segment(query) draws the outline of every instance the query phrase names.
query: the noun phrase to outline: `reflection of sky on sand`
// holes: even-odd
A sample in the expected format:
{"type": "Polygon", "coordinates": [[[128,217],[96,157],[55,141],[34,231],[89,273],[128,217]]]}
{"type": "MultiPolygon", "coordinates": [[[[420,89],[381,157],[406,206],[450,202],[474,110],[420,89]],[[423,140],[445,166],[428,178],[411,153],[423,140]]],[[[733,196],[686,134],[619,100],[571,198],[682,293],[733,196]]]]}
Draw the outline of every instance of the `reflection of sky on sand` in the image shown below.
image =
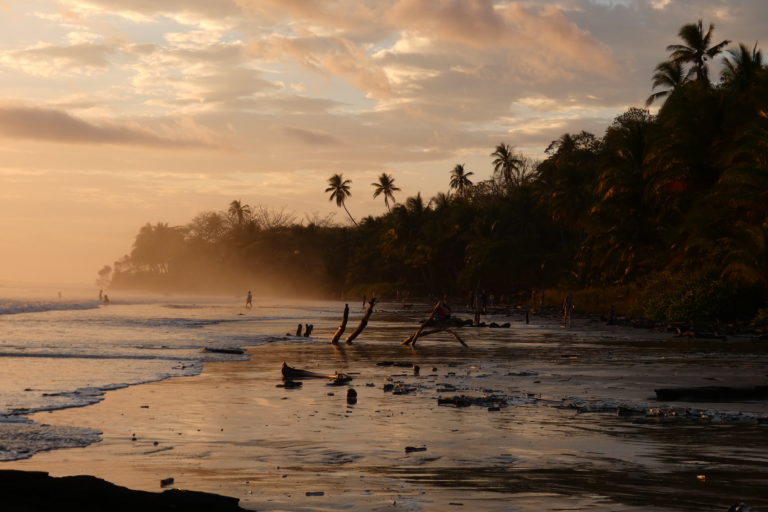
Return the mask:
{"type": "MultiPolygon", "coordinates": [[[[81,411],[61,411],[45,416],[45,422],[102,429],[104,441],[82,450],[40,454],[13,467],[68,473],[74,467],[126,485],[157,491],[159,479],[174,476],[177,486],[239,496],[245,506],[261,510],[450,510],[462,504],[464,510],[542,510],[679,511],[726,510],[732,502],[745,501],[757,508],[768,506],[762,491],[768,475],[768,445],[764,425],[753,421],[727,422],[718,417],[704,421],[584,412],[564,405],[563,398],[594,406],[617,403],[659,406],[652,398],[654,385],[729,383],[737,373],[741,383],[765,377],[766,347],[748,340],[722,342],[673,340],[666,334],[624,329],[578,321],[573,330],[560,330],[558,324],[535,317],[531,326],[513,319],[512,329],[462,329],[468,350],[446,335],[422,338],[414,350],[399,344],[414,328],[414,321],[378,323],[375,315],[357,344],[334,347],[327,343],[339,319],[331,315],[315,322],[315,339],[275,342],[249,349],[250,361],[207,363],[202,375],[110,392],[104,402],[81,411]],[[276,388],[283,360],[295,367],[326,373],[342,371],[352,374],[359,401],[353,406],[345,404],[347,386],[333,387],[320,380],[304,380],[301,389],[276,388]],[[482,406],[439,407],[436,398],[457,395],[481,396],[488,393],[508,397],[512,405],[493,412],[482,406]],[[399,380],[418,389],[402,396],[383,392],[382,385],[399,380]],[[418,377],[411,368],[376,365],[386,361],[413,363],[422,367],[418,377]],[[406,446],[427,448],[406,454],[406,446]],[[441,392],[451,384],[456,392],[441,392]],[[171,450],[147,453],[166,446],[171,450]]],[[[230,325],[243,337],[285,332],[295,321],[245,322],[230,325]]],[[[683,407],[768,414],[766,403],[736,404],[675,404],[683,407]]],[[[204,328],[216,332],[230,328],[221,324],[204,328]]]]}

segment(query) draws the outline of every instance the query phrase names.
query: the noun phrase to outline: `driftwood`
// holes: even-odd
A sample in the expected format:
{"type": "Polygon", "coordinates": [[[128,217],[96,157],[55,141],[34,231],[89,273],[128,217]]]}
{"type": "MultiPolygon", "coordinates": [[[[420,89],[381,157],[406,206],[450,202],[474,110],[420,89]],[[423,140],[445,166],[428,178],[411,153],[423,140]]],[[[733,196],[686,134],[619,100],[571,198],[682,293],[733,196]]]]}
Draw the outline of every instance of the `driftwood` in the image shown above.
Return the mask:
{"type": "Polygon", "coordinates": [[[284,381],[289,382],[295,380],[311,378],[326,379],[331,380],[331,383],[339,384],[348,382],[353,379],[347,374],[337,372],[333,374],[325,374],[294,368],[283,362],[281,370],[284,381]]]}
{"type": "Polygon", "coordinates": [[[415,346],[416,342],[421,335],[428,323],[432,321],[437,312],[440,307],[440,302],[438,301],[433,308],[430,315],[426,321],[422,323],[415,333],[404,340],[401,344],[406,345],[410,344],[411,346],[415,346]]]}
{"type": "Polygon", "coordinates": [[[446,318],[446,319],[435,320],[435,316],[440,308],[441,303],[438,301],[427,320],[422,323],[415,333],[405,339],[401,344],[406,345],[415,346],[417,340],[422,337],[441,332],[447,332],[456,338],[464,347],[469,347],[458,334],[451,329],[454,327],[460,327],[466,323],[462,320],[446,318]],[[430,330],[424,330],[428,326],[435,327],[430,330]]]}
{"type": "Polygon", "coordinates": [[[372,315],[374,306],[376,302],[376,298],[371,298],[368,303],[368,307],[361,320],[356,330],[352,332],[346,341],[347,344],[351,344],[353,340],[357,338],[363,331],[367,325],[370,317],[372,315]]]}
{"type": "Polygon", "coordinates": [[[345,304],[344,312],[343,313],[343,317],[340,325],[337,329],[331,341],[334,344],[338,344],[339,341],[345,330],[348,321],[349,313],[349,308],[348,304],[345,304]]]}
{"type": "Polygon", "coordinates": [[[768,386],[737,387],[715,386],[707,386],[703,387],[676,388],[658,389],[655,390],[657,399],[663,401],[692,401],[715,402],[725,402],[747,400],[768,400],[768,386]]]}

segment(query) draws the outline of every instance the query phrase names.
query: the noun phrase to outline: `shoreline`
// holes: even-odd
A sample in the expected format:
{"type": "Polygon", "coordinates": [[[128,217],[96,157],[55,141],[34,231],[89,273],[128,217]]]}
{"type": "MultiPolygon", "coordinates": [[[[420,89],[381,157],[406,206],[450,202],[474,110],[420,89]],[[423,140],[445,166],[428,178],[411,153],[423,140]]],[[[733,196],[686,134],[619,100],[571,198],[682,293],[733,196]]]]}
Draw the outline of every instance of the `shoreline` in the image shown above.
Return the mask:
{"type": "MultiPolygon", "coordinates": [[[[644,401],[648,391],[674,368],[680,383],[696,382],[702,372],[715,378],[723,366],[705,361],[690,370],[684,360],[639,368],[650,375],[629,375],[627,358],[641,342],[650,355],[664,353],[667,337],[579,320],[574,328],[566,331],[551,323],[526,326],[516,321],[511,329],[476,329],[466,350],[446,336],[429,337],[415,351],[399,345],[413,324],[390,324],[384,315],[357,344],[335,347],[326,342],[335,327],[330,320],[317,324],[316,339],[285,341],[247,348],[250,361],[207,362],[198,376],[172,379],[107,392],[104,400],[83,410],[69,409],[32,415],[35,422],[90,427],[103,431],[102,441],[87,447],[40,453],[30,459],[2,464],[0,469],[42,470],[58,476],[84,471],[128,488],[157,491],[161,480],[173,476],[176,486],[240,498],[242,507],[263,510],[337,510],[341,503],[358,510],[392,509],[397,510],[443,510],[459,502],[480,510],[504,510],[499,501],[512,499],[523,510],[568,506],[592,510],[694,510],[693,501],[703,492],[695,483],[661,482],[654,474],[660,467],[671,471],[664,462],[639,463],[655,451],[665,422],[671,421],[705,444],[709,422],[688,425],[675,418],[628,418],[563,407],[564,392],[577,391],[594,402],[609,403],[614,395],[644,401]],[[681,493],[682,508],[668,509],[654,500],[652,508],[639,508],[625,502],[613,476],[591,483],[569,469],[575,440],[597,454],[623,453],[653,488],[681,493]],[[341,371],[352,375],[359,402],[351,406],[346,403],[346,386],[334,387],[317,380],[306,380],[300,389],[278,388],[282,361],[295,367],[326,373],[341,371]],[[485,406],[456,407],[440,405],[437,399],[463,395],[482,396],[492,389],[505,398],[521,398],[493,412],[485,406]],[[614,438],[613,430],[636,429],[649,445],[614,438]],[[400,396],[383,390],[383,385],[400,381],[407,391],[400,396]],[[541,498],[521,491],[525,488],[541,491],[550,487],[559,491],[541,498]],[[384,361],[420,365],[420,376],[413,375],[413,367],[378,365],[384,361]],[[591,339],[599,335],[606,340],[598,344],[591,339]],[[560,357],[564,354],[579,354],[575,359],[560,357]],[[406,447],[427,448],[406,453],[406,447]]],[[[752,421],[723,425],[745,439],[760,439],[764,428],[752,421]]],[[[594,477],[607,469],[599,457],[580,452],[594,477]]],[[[705,494],[710,499],[725,504],[714,479],[705,494]]],[[[750,406],[756,413],[765,409],[764,403],[750,406]]],[[[726,447],[714,449],[712,457],[721,456],[726,447]]],[[[764,441],[754,441],[763,450],[764,441]]]]}

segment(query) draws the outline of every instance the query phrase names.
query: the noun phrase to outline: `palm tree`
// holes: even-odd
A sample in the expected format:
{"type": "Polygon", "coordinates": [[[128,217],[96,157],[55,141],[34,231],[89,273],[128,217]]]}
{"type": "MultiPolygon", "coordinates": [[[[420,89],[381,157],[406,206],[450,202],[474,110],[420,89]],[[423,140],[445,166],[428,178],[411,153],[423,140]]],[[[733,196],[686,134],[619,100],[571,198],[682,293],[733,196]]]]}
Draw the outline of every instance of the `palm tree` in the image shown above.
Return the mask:
{"type": "Polygon", "coordinates": [[[346,212],[354,224],[358,227],[358,225],[346,207],[345,202],[347,198],[351,196],[350,188],[351,180],[347,180],[343,178],[343,175],[339,174],[334,174],[328,181],[328,188],[325,189],[325,192],[331,192],[329,200],[333,201],[334,199],[338,207],[343,207],[346,212]]]}
{"type": "Polygon", "coordinates": [[[494,171],[496,175],[500,176],[506,185],[510,186],[514,184],[522,178],[520,174],[523,162],[519,155],[515,154],[512,147],[508,144],[500,143],[495,150],[490,156],[495,157],[493,161],[494,171]]]}
{"type": "Polygon", "coordinates": [[[428,205],[434,205],[435,210],[440,211],[444,210],[450,207],[451,199],[449,195],[443,192],[439,192],[429,201],[428,205]]]}
{"type": "Polygon", "coordinates": [[[677,61],[664,61],[655,67],[655,72],[653,76],[652,90],[658,87],[666,87],[666,90],[661,90],[650,95],[646,101],[646,107],[650,106],[655,100],[666,97],[679,87],[685,84],[688,80],[681,63],[677,61]]]}
{"type": "Polygon", "coordinates": [[[464,195],[465,191],[472,185],[472,181],[468,178],[475,173],[465,170],[464,164],[457,164],[451,171],[451,175],[449,185],[451,190],[456,190],[459,195],[464,195]]]}
{"type": "Polygon", "coordinates": [[[763,60],[763,56],[756,44],[751,51],[743,43],[739,43],[739,51],[733,50],[729,50],[724,61],[724,67],[721,77],[724,83],[745,89],[755,82],[760,72],[764,69],[763,60]]]}
{"type": "Polygon", "coordinates": [[[229,204],[228,214],[231,219],[235,221],[238,226],[242,226],[241,225],[252,216],[252,211],[249,205],[243,203],[239,200],[234,200],[229,204]]]}
{"type": "Polygon", "coordinates": [[[384,195],[384,201],[388,211],[391,211],[389,201],[391,199],[393,203],[396,203],[393,192],[402,190],[394,185],[394,179],[391,174],[382,173],[379,177],[377,182],[371,184],[375,189],[372,197],[375,198],[382,194],[384,195]]]}
{"type": "Polygon", "coordinates": [[[708,31],[704,34],[702,19],[695,23],[682,26],[678,34],[685,44],[675,44],[667,46],[667,51],[671,52],[670,60],[684,64],[689,62],[692,66],[688,75],[695,74],[699,83],[709,85],[708,70],[706,61],[713,58],[720,53],[730,43],[728,39],[710,47],[714,25],[710,23],[708,31]]]}

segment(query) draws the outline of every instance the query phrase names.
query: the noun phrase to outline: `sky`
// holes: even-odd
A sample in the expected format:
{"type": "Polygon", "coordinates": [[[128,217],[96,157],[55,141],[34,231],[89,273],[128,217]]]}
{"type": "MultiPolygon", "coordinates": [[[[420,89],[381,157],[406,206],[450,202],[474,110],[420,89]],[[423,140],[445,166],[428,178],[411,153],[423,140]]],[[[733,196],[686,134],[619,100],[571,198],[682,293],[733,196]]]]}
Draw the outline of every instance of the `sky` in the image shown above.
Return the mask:
{"type": "Polygon", "coordinates": [[[726,39],[751,45],[768,43],[768,3],[764,0],[561,0],[557,1],[415,0],[0,0],[0,283],[94,284],[97,271],[128,253],[139,228],[150,221],[182,226],[202,211],[225,210],[231,200],[295,213],[297,219],[332,214],[339,224],[350,222],[324,192],[330,175],[340,173],[352,182],[347,207],[356,218],[385,212],[382,196],[374,200],[372,184],[383,171],[394,175],[400,201],[419,192],[426,200],[448,189],[449,171],[460,162],[479,180],[491,176],[491,152],[502,141],[531,158],[541,158],[547,145],[564,133],[586,130],[600,136],[613,118],[632,106],[642,106],[649,95],[653,68],[667,57],[666,45],[677,43],[678,28],[699,19],[715,25],[714,43],[726,39]]]}

